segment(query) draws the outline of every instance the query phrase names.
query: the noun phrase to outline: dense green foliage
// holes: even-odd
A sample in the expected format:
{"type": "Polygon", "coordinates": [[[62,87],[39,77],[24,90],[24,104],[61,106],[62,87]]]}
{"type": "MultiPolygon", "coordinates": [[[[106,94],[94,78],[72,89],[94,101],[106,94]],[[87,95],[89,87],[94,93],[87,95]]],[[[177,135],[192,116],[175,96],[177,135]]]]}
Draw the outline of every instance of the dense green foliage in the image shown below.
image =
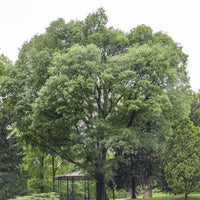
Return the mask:
{"type": "Polygon", "coordinates": [[[200,163],[200,129],[194,126],[192,122],[187,118],[183,120],[180,126],[177,127],[173,135],[169,139],[167,145],[166,165],[165,170],[166,175],[167,179],[169,185],[175,193],[185,193],[186,195],[197,190],[199,187],[200,171],[199,167],[200,163]]]}
{"type": "Polygon", "coordinates": [[[11,125],[10,120],[12,119],[10,115],[9,116],[10,112],[8,109],[2,108],[2,106],[0,106],[0,143],[1,148],[0,149],[0,199],[3,200],[16,195],[24,194],[26,191],[26,173],[23,172],[21,168],[23,152],[22,149],[22,145],[18,140],[15,135],[12,135],[9,129],[10,124],[11,125]]]}
{"type": "Polygon", "coordinates": [[[28,183],[33,190],[43,192],[49,188],[45,179],[45,164],[50,165],[46,159],[51,155],[58,155],[63,159],[76,165],[89,173],[90,177],[96,180],[97,200],[106,199],[105,184],[115,185],[114,177],[119,169],[119,165],[129,169],[126,175],[130,177],[121,187],[128,185],[135,179],[139,180],[140,184],[144,184],[155,175],[162,160],[166,139],[172,131],[189,112],[190,90],[189,82],[186,70],[187,56],[182,52],[182,48],[168,36],[160,32],[156,33],[149,27],[142,25],[132,29],[127,35],[122,31],[106,27],[107,17],[104,10],[100,8],[95,13],[89,14],[84,21],[71,21],[67,24],[62,18],[52,22],[44,34],[34,36],[31,40],[23,45],[20,51],[18,59],[14,65],[7,66],[5,70],[6,74],[1,81],[1,93],[3,97],[3,103],[9,106],[15,113],[14,124],[25,141],[33,148],[24,160],[26,169],[30,169],[29,175],[32,177],[28,183]],[[31,160],[34,164],[30,166],[31,160]]]}
{"type": "Polygon", "coordinates": [[[200,128],[200,91],[196,92],[195,93],[194,91],[192,100],[191,105],[191,110],[190,117],[189,115],[191,121],[193,122],[195,126],[199,126],[200,128]]]}
{"type": "Polygon", "coordinates": [[[2,76],[4,74],[5,66],[6,65],[10,62],[8,60],[2,53],[0,56],[0,76],[2,76]]]}
{"type": "Polygon", "coordinates": [[[29,145],[25,145],[24,147],[24,151],[25,155],[23,158],[23,166],[24,168],[27,172],[28,179],[27,184],[29,194],[36,193],[49,192],[54,191],[57,187],[57,183],[53,178],[54,176],[64,174],[77,170],[75,166],[68,162],[55,155],[51,155],[47,152],[41,149],[36,146],[29,145]]]}
{"type": "MultiPolygon", "coordinates": [[[[6,102],[2,103],[2,99],[0,97],[0,199],[3,200],[14,196],[18,194],[21,195],[25,193],[26,191],[26,174],[23,170],[21,166],[22,162],[23,152],[22,147],[22,143],[20,142],[18,137],[12,132],[13,128],[14,118],[15,114],[13,110],[8,106],[7,106],[6,102]]],[[[2,55],[0,58],[0,68],[2,75],[4,70],[9,63],[9,61],[2,55]]],[[[1,75],[0,78],[1,80],[1,75]]]]}

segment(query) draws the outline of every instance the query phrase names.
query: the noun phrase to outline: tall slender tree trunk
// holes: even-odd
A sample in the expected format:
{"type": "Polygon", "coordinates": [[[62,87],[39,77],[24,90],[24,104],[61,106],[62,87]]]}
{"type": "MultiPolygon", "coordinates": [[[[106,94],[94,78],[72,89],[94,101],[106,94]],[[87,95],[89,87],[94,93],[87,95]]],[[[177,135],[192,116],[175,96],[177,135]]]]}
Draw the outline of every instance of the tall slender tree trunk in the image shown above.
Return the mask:
{"type": "Polygon", "coordinates": [[[41,183],[41,188],[40,189],[42,194],[44,191],[44,154],[43,152],[41,159],[41,170],[40,175],[41,181],[42,185],[41,183]]]}
{"type": "MultiPolygon", "coordinates": [[[[132,199],[136,199],[136,176],[135,178],[132,174],[131,183],[131,195],[132,199]]],[[[131,170],[135,171],[134,170],[134,166],[133,155],[135,158],[134,154],[130,154],[131,166],[131,170]]]]}
{"type": "Polygon", "coordinates": [[[106,196],[105,185],[105,175],[102,173],[98,173],[95,175],[96,183],[96,200],[106,200],[106,196]]]}
{"type": "Polygon", "coordinates": [[[132,177],[131,182],[131,193],[132,191],[131,197],[132,199],[136,199],[136,178],[134,177],[132,177]]]}
{"type": "Polygon", "coordinates": [[[53,182],[53,192],[55,192],[55,179],[54,181],[55,173],[55,158],[56,157],[52,156],[52,174],[53,178],[52,176],[53,182]]]}
{"type": "Polygon", "coordinates": [[[112,189],[113,195],[113,200],[115,200],[115,194],[114,185],[112,189]]]}

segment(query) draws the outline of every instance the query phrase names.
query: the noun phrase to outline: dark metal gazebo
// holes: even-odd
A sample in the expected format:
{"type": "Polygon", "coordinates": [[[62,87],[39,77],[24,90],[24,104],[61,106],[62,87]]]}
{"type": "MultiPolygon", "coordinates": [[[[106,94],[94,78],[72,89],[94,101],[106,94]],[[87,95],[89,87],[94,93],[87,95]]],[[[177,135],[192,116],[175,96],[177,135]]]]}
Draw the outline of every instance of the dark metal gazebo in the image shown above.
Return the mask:
{"type": "Polygon", "coordinates": [[[58,180],[58,193],[60,192],[61,188],[61,182],[62,180],[66,180],[67,182],[67,189],[66,187],[67,193],[67,198],[63,197],[62,200],[70,200],[81,199],[76,197],[74,195],[74,181],[77,180],[81,180],[85,181],[85,192],[84,199],[88,199],[88,200],[90,199],[89,184],[89,178],[86,173],[80,172],[82,171],[78,171],[76,172],[70,173],[54,177],[54,180],[58,180]],[[69,195],[69,182],[70,180],[72,184],[71,185],[71,195],[69,195]]]}

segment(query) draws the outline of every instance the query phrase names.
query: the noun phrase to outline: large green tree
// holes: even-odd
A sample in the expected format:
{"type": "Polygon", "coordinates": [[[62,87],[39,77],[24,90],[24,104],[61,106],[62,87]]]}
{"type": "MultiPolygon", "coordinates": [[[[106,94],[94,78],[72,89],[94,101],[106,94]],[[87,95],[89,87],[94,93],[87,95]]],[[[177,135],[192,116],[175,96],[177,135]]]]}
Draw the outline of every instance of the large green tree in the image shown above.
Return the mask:
{"type": "MultiPolygon", "coordinates": [[[[177,62],[177,58],[171,58],[173,51],[168,47],[163,47],[159,45],[137,47],[130,49],[128,53],[121,55],[108,58],[107,63],[103,64],[101,61],[101,52],[95,45],[90,45],[85,47],[75,46],[69,50],[67,54],[58,54],[52,63],[52,67],[49,70],[51,75],[40,91],[39,96],[33,106],[33,115],[31,128],[35,130],[38,140],[50,142],[52,148],[68,160],[86,169],[89,173],[95,177],[97,184],[97,199],[105,199],[105,174],[109,171],[112,159],[107,159],[108,152],[114,152],[117,146],[125,148],[126,145],[134,144],[134,137],[138,134],[149,139],[156,140],[167,132],[166,125],[172,124],[171,118],[177,113],[170,114],[170,111],[175,110],[174,106],[180,111],[176,104],[182,101],[173,95],[186,97],[187,93],[184,87],[187,86],[187,77],[184,77],[185,72],[177,62]],[[186,85],[178,84],[181,79],[186,85]],[[77,162],[82,158],[83,162],[77,162]],[[176,98],[175,105],[173,101],[176,98]]],[[[187,103],[180,105],[180,109],[184,106],[188,109],[187,103]]],[[[185,115],[188,110],[184,108],[185,115]]]]}
{"type": "MultiPolygon", "coordinates": [[[[94,43],[103,49],[101,56],[104,58],[112,52],[113,56],[118,47],[115,51],[114,47],[119,44],[120,49],[122,45],[121,38],[125,37],[123,33],[112,29],[107,29],[105,25],[106,21],[105,11],[103,9],[99,9],[96,13],[90,14],[85,21],[72,21],[66,24],[63,19],[59,19],[51,23],[44,34],[34,36],[30,41],[25,43],[22,47],[19,54],[18,59],[14,66],[7,68],[7,72],[8,76],[2,81],[3,89],[3,94],[9,101],[9,105],[13,107],[17,114],[14,122],[27,141],[32,143],[34,139],[31,136],[32,130],[30,129],[32,110],[32,104],[38,96],[40,90],[49,76],[48,68],[50,67],[52,60],[56,53],[68,52],[70,47],[76,44],[85,45],[83,44],[94,43]],[[99,35],[101,35],[101,41],[95,39],[99,35]],[[99,28],[95,28],[96,25],[99,28]],[[120,37],[116,36],[120,35],[120,37]]],[[[37,139],[36,143],[41,143],[37,139]]]]}
{"type": "Polygon", "coordinates": [[[186,117],[181,124],[181,125],[177,127],[173,135],[169,139],[167,144],[166,155],[166,164],[165,171],[168,183],[170,188],[176,193],[185,193],[185,199],[187,199],[187,195],[190,193],[198,190],[199,186],[200,170],[199,171],[200,159],[200,129],[194,126],[192,122],[186,117]]]}
{"type": "Polygon", "coordinates": [[[19,57],[14,66],[7,69],[8,76],[2,81],[4,98],[16,112],[15,124],[23,134],[27,141],[34,142],[45,147],[58,154],[63,158],[85,169],[96,179],[97,187],[97,199],[105,199],[105,178],[107,173],[111,171],[110,165],[115,161],[112,156],[108,157],[108,153],[116,154],[116,149],[124,149],[129,150],[133,144],[138,145],[135,138],[147,138],[140,146],[144,146],[151,141],[159,142],[164,140],[172,126],[176,125],[188,112],[189,87],[186,69],[187,56],[183,53],[181,48],[167,36],[161,33],[153,34],[149,27],[142,26],[133,30],[127,35],[121,31],[106,27],[107,18],[103,9],[99,9],[96,13],[88,15],[85,21],[72,21],[66,24],[62,18],[50,24],[45,33],[34,37],[30,42],[25,43],[20,51],[19,57]]]}

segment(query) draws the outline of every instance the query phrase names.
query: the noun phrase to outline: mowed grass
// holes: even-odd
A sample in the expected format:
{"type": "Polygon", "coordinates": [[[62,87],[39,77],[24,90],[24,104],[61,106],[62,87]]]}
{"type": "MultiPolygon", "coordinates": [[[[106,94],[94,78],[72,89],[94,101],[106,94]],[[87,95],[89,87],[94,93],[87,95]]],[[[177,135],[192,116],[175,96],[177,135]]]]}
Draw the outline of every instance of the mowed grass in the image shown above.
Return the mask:
{"type": "MultiPolygon", "coordinates": [[[[184,200],[184,194],[180,195],[167,194],[163,193],[154,193],[153,196],[153,198],[148,198],[148,200],[184,200]]],[[[188,195],[188,200],[200,200],[200,193],[192,193],[188,195]]],[[[141,196],[139,197],[138,198],[138,199],[142,199],[143,197],[141,196]]]]}

